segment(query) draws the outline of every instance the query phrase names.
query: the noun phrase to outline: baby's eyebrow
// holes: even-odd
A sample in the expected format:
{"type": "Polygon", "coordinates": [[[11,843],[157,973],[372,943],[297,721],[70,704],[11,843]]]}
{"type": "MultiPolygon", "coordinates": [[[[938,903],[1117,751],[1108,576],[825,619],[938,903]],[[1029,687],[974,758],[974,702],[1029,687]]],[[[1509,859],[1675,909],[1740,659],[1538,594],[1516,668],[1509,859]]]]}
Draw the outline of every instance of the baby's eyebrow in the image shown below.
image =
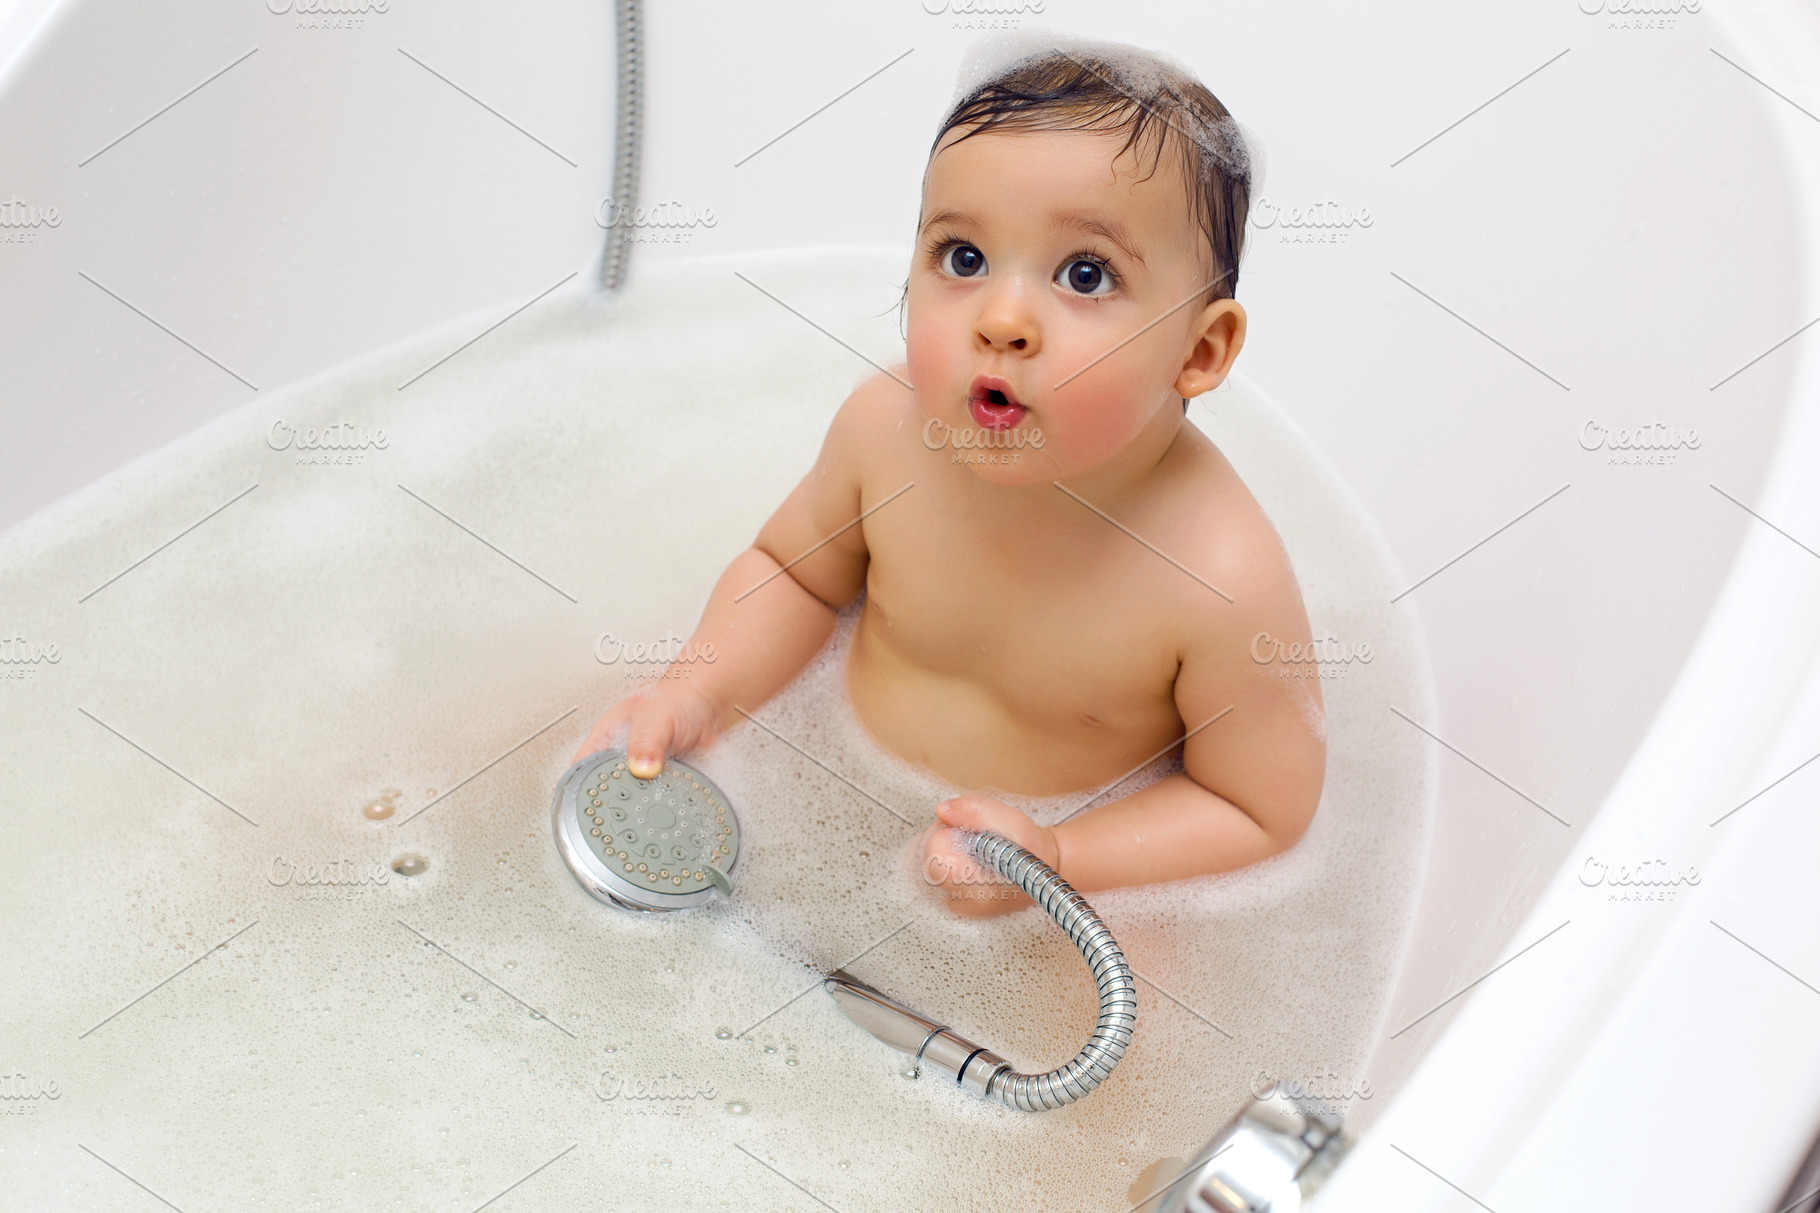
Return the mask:
{"type": "Polygon", "coordinates": [[[922,224],[921,231],[925,231],[937,225],[948,224],[959,226],[978,226],[978,221],[975,216],[968,213],[947,209],[938,212],[932,215],[922,224]]]}
{"type": "Polygon", "coordinates": [[[1116,219],[1103,219],[1090,214],[1070,213],[1057,216],[1051,220],[1051,226],[1072,228],[1098,235],[1110,241],[1128,256],[1141,265],[1146,264],[1144,259],[1128,229],[1116,219]]]}

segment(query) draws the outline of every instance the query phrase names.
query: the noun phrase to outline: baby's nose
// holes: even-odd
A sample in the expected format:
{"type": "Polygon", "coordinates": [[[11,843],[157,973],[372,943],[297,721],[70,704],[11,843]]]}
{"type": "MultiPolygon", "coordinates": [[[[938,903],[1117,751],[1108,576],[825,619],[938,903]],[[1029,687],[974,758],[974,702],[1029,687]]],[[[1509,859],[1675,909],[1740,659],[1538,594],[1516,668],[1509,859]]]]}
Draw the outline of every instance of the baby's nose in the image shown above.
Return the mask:
{"type": "Polygon", "coordinates": [[[1023,292],[1015,288],[996,290],[988,296],[977,323],[977,337],[987,348],[1026,353],[1035,352],[1040,342],[1040,335],[1035,316],[1023,297],[1023,292]]]}
{"type": "Polygon", "coordinates": [[[999,322],[983,321],[979,329],[979,335],[984,344],[991,348],[1023,352],[1030,348],[1032,340],[1030,334],[1017,325],[999,322]]]}

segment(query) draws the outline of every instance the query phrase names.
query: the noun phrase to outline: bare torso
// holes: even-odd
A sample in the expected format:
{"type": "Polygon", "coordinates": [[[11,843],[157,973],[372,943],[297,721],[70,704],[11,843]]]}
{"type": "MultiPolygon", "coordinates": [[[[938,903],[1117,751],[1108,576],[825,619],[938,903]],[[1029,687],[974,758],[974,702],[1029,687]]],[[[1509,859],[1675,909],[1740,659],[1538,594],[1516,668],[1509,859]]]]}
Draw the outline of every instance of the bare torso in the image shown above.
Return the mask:
{"type": "MultiPolygon", "coordinates": [[[[1246,657],[1252,612],[1239,611],[1216,592],[1051,483],[1020,490],[1054,496],[1048,527],[1017,526],[992,505],[999,486],[985,484],[954,458],[981,454],[927,449],[907,398],[899,397],[903,424],[878,426],[888,438],[868,448],[862,474],[862,498],[870,505],[913,481],[915,487],[864,519],[867,597],[849,658],[848,683],[859,718],[883,746],[960,786],[1043,796],[1113,781],[1171,745],[1198,721],[1185,724],[1175,698],[1177,676],[1190,651],[1224,653],[1231,680],[1255,679],[1258,667],[1246,657]]],[[[1266,518],[1212,442],[1185,420],[1142,494],[1102,510],[1216,587],[1212,571],[1257,551],[1288,564],[1266,518]]]]}

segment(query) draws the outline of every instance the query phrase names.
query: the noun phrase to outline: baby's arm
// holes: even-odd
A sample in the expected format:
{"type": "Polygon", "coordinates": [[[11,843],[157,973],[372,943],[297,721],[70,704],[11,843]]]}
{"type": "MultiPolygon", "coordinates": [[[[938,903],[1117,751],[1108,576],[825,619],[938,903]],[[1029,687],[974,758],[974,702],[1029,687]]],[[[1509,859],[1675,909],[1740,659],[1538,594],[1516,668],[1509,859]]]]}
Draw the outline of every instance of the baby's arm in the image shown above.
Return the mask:
{"type": "Polygon", "coordinates": [[[887,393],[902,390],[881,377],[857,388],[832,421],[815,465],[763,526],[752,547],[736,558],[717,582],[690,644],[693,652],[712,644],[715,660],[695,663],[687,680],[666,678],[619,701],[601,717],[575,754],[576,761],[604,747],[620,727],[629,725],[625,749],[634,775],[655,776],[668,755],[704,746],[741,718],[737,709],[754,710],[790,680],[827,641],[839,609],[854,599],[864,585],[868,558],[861,527],[850,525],[870,502],[862,503],[860,460],[876,411],[887,393]]]}
{"type": "MultiPolygon", "coordinates": [[[[963,796],[938,807],[938,820],[950,827],[998,832],[1027,847],[1081,892],[1166,881],[1226,871],[1255,863],[1292,846],[1304,834],[1319,801],[1325,768],[1325,726],[1317,680],[1282,677],[1283,664],[1258,664],[1248,652],[1251,638],[1263,631],[1288,643],[1310,639],[1306,615],[1285,558],[1281,576],[1253,576],[1246,588],[1234,587],[1236,603],[1210,609],[1224,616],[1217,626],[1192,634],[1181,655],[1173,698],[1189,738],[1183,750],[1184,771],[1047,829],[990,796],[963,796]]],[[[946,903],[959,914],[1003,913],[1027,903],[1025,898],[973,894],[981,875],[966,861],[951,856],[933,867],[961,873],[946,903]]],[[[930,838],[930,849],[953,852],[950,839],[930,838]]]]}

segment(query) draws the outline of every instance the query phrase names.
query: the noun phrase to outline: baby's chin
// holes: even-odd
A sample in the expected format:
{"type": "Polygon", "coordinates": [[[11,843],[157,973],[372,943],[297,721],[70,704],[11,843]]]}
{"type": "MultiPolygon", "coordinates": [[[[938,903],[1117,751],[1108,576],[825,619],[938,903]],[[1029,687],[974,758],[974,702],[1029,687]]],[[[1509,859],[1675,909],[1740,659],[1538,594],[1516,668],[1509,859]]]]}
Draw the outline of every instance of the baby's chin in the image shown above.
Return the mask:
{"type": "MultiPolygon", "coordinates": [[[[1047,440],[1041,449],[1026,448],[1019,450],[961,452],[963,468],[986,483],[1009,487],[1035,485],[1049,485],[1093,472],[1118,454],[1122,447],[1111,448],[1110,453],[1097,447],[1083,450],[1065,440],[1057,441],[1053,435],[1046,435],[1047,440]]],[[[943,452],[943,456],[952,458],[952,452],[943,452]]]]}
{"type": "MultiPolygon", "coordinates": [[[[988,483],[1008,487],[1047,483],[1056,478],[1053,469],[1030,460],[1029,453],[1014,453],[1022,456],[1014,462],[996,462],[968,463],[964,465],[971,474],[988,483]]],[[[989,456],[990,453],[974,453],[989,456]]],[[[1001,454],[1000,459],[1006,458],[1001,454]]]]}

